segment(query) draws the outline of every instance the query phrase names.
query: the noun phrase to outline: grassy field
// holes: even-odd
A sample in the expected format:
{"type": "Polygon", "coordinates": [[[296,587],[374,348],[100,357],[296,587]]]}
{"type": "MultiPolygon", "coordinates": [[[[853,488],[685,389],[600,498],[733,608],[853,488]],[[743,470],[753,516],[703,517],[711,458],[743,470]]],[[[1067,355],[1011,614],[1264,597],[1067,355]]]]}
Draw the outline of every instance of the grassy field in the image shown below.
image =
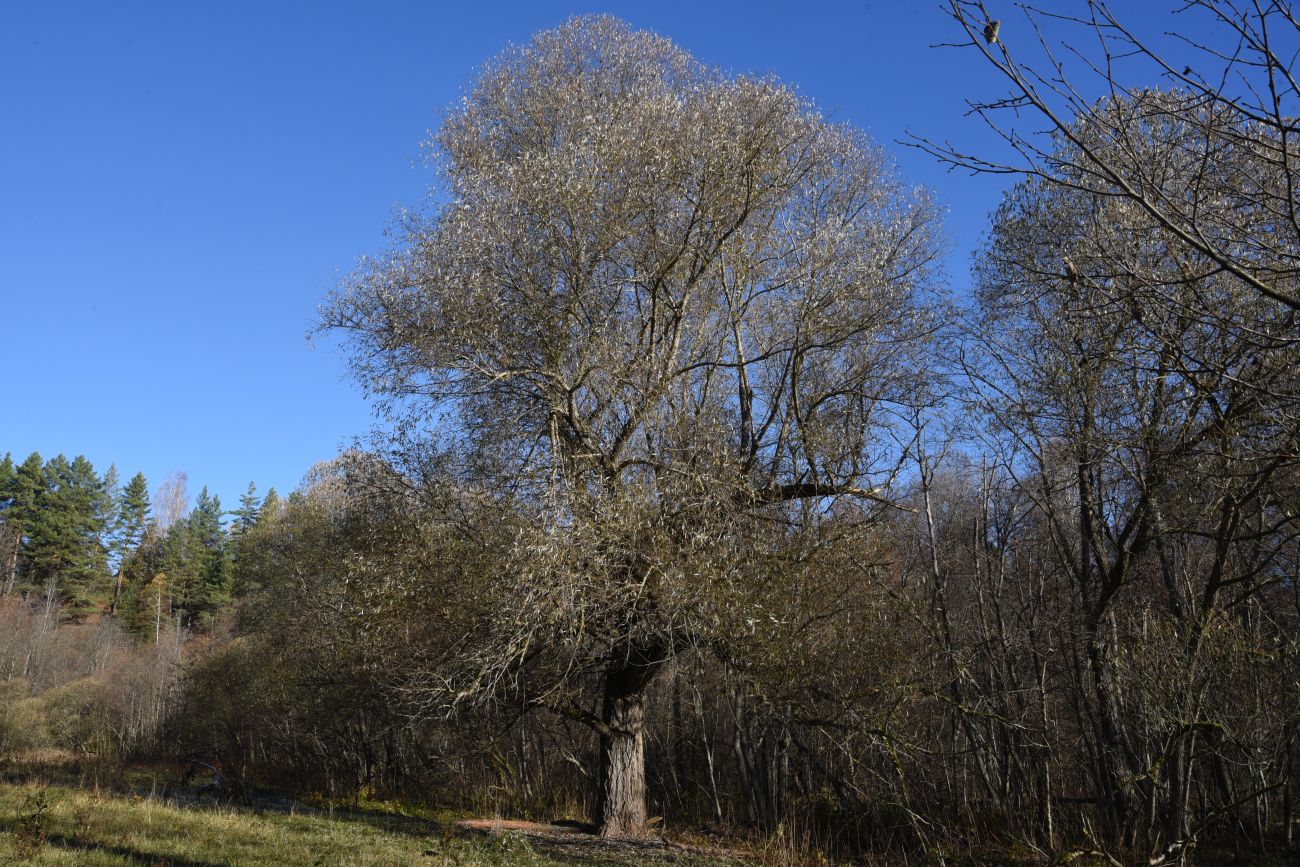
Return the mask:
{"type": "Polygon", "coordinates": [[[147,865],[154,867],[206,867],[256,865],[496,865],[503,867],[546,867],[564,864],[621,864],[666,863],[696,865],[727,863],[716,859],[677,854],[670,858],[643,851],[593,850],[558,856],[544,854],[519,835],[469,839],[453,836],[436,822],[382,814],[352,813],[332,817],[282,811],[255,811],[213,806],[179,806],[148,798],[98,793],[70,787],[0,784],[0,863],[79,865],[147,865]]]}

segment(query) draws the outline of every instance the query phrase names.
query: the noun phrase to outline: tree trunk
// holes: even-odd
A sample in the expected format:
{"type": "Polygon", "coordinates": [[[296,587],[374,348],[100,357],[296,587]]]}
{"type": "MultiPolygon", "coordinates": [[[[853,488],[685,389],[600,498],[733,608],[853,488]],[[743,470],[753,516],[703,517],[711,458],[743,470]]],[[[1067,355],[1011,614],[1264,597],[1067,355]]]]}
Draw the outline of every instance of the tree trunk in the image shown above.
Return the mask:
{"type": "Polygon", "coordinates": [[[645,691],[659,665],[614,666],[606,675],[602,711],[600,787],[595,818],[601,836],[610,837],[638,836],[644,834],[647,820],[644,734],[645,691]]]}

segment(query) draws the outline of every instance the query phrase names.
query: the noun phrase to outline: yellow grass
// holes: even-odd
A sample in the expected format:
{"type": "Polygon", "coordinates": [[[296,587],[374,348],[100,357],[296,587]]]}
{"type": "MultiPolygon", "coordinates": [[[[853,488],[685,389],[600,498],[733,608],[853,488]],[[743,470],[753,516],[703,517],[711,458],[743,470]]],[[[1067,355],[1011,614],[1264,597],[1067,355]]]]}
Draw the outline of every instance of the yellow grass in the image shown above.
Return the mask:
{"type": "Polygon", "coordinates": [[[213,807],[180,807],[145,798],[103,794],[62,786],[0,785],[0,863],[15,863],[26,853],[27,863],[47,865],[166,865],[173,867],[216,867],[220,865],[417,865],[548,865],[560,863],[536,854],[522,839],[444,841],[434,824],[374,816],[329,817],[213,807]],[[32,820],[42,799],[49,804],[39,821],[32,820]],[[44,845],[34,838],[43,835],[44,845]]]}
{"type": "Polygon", "coordinates": [[[183,806],[151,798],[98,792],[60,784],[0,784],[0,864],[21,863],[48,865],[131,865],[135,867],[243,867],[247,865],[346,865],[350,867],[418,865],[458,865],[462,867],[548,867],[565,864],[610,865],[673,864],[677,865],[738,864],[733,858],[703,857],[683,851],[659,854],[643,848],[605,847],[594,840],[578,854],[564,853],[562,861],[540,852],[519,835],[467,839],[452,836],[450,823],[386,812],[336,813],[254,810],[204,805],[183,806]]]}

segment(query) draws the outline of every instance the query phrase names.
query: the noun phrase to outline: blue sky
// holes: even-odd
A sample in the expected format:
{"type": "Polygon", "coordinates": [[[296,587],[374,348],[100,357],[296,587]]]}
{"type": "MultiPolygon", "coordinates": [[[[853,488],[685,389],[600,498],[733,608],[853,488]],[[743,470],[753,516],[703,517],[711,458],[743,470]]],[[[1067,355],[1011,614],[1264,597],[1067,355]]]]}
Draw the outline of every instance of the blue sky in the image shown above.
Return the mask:
{"type": "MultiPolygon", "coordinates": [[[[896,156],[905,179],[932,186],[949,209],[953,288],[966,287],[967,257],[1006,181],[947,173],[930,158],[892,143],[909,129],[979,148],[991,143],[976,121],[963,118],[964,97],[997,91],[996,82],[971,54],[927,47],[955,35],[937,2],[605,2],[438,3],[432,2],[69,2],[11,0],[0,6],[0,340],[5,360],[0,416],[0,452],[86,455],[102,470],[115,461],[125,477],[141,469],[154,485],[173,469],[187,472],[192,493],[205,483],[230,506],[249,481],[287,491],[315,461],[329,458],[373,423],[368,405],[346,375],[342,353],[328,340],[306,341],[316,307],[361,254],[381,249],[394,207],[420,204],[433,175],[420,161],[419,145],[484,59],[575,14],[607,11],[668,36],[705,61],[736,72],[770,72],[799,87],[833,115],[864,128],[896,156]]],[[[1137,24],[1167,5],[1136,3],[1137,24]]]]}

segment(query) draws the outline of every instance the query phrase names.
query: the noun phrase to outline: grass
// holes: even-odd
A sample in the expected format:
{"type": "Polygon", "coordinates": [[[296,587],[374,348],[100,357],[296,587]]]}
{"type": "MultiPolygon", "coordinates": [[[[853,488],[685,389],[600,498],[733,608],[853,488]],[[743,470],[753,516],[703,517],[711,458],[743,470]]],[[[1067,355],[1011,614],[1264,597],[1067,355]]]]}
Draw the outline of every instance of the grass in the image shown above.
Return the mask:
{"type": "MultiPolygon", "coordinates": [[[[0,784],[0,862],[48,865],[146,865],[154,867],[214,867],[221,865],[385,865],[462,865],[466,867],[547,867],[576,862],[556,859],[535,850],[523,837],[512,836],[484,839],[456,839],[433,821],[382,814],[311,815],[207,806],[179,806],[154,799],[95,792],[62,785],[0,784]]],[[[577,863],[628,863],[585,858],[577,863]]]]}
{"type": "MultiPolygon", "coordinates": [[[[542,841],[535,846],[522,836],[466,837],[451,835],[457,816],[389,804],[370,804],[366,809],[326,811],[305,806],[305,812],[206,805],[183,806],[152,797],[95,791],[67,783],[0,783],[0,864],[160,867],[239,867],[261,865],[344,865],[398,867],[405,865],[456,865],[460,867],[553,867],[583,865],[682,867],[738,867],[750,865],[829,864],[834,862],[779,831],[765,842],[754,840],[730,851],[707,839],[679,838],[671,851],[642,844],[609,844],[590,838],[580,842],[542,841]]],[[[1294,864],[1294,852],[1254,853],[1212,852],[1198,852],[1197,864],[1294,864]]],[[[1003,865],[1028,861],[992,851],[956,859],[954,863],[1003,865]]],[[[880,858],[861,863],[898,865],[898,859],[880,858]]]]}

